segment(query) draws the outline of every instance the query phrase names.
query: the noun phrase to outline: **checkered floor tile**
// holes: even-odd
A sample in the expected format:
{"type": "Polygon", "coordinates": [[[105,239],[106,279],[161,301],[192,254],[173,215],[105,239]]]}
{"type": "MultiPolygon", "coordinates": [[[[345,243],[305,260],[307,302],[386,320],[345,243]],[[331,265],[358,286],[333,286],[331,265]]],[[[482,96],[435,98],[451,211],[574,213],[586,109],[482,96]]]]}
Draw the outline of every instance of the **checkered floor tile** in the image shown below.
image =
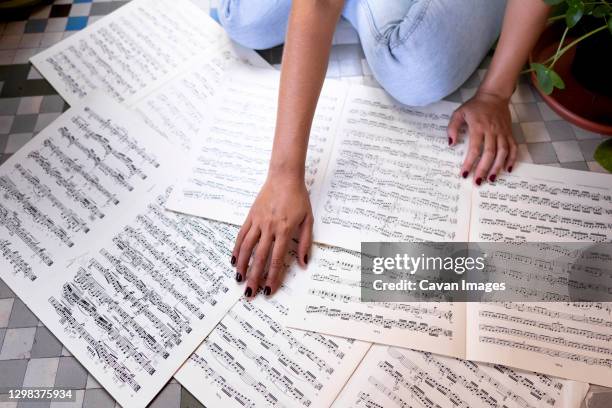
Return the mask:
{"type": "MultiPolygon", "coordinates": [[[[34,9],[27,20],[0,23],[0,163],[7,159],[36,134],[67,109],[67,105],[28,62],[30,57],[92,23],[126,3],[118,0],[56,0],[34,9]]],[[[71,404],[61,404],[56,406],[81,408],[115,407],[114,401],[27,308],[0,279],[0,388],[10,387],[55,386],[76,390],[77,400],[71,404]]],[[[593,152],[601,140],[601,136],[578,128],[559,118],[539,97],[526,78],[522,78],[512,99],[511,108],[514,134],[520,145],[520,161],[592,171],[603,171],[593,159],[593,152]]],[[[341,21],[336,31],[327,76],[347,81],[376,86],[375,81],[362,52],[357,34],[346,21],[341,21]]],[[[201,407],[194,397],[175,382],[171,380],[150,406],[159,407],[201,407]]],[[[473,95],[485,73],[490,59],[488,57],[462,88],[446,99],[455,102],[463,102],[473,95]]],[[[262,56],[277,68],[281,62],[282,46],[261,52],[262,56]]],[[[193,0],[200,5],[210,9],[211,16],[215,17],[217,0],[193,0]]],[[[0,402],[0,408],[17,406],[0,402]]],[[[48,403],[35,406],[55,406],[48,403]]]]}

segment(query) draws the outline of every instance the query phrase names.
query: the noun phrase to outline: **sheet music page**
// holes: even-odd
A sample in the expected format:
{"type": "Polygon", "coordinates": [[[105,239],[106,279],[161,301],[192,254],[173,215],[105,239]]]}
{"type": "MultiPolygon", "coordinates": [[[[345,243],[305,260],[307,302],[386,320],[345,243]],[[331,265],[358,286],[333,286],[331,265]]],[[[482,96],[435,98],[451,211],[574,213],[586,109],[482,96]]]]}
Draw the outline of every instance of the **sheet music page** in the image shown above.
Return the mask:
{"type": "Polygon", "coordinates": [[[210,102],[211,98],[222,83],[225,72],[232,66],[240,64],[248,64],[265,68],[270,66],[257,53],[232,42],[226,37],[215,49],[208,49],[205,56],[191,64],[188,68],[166,83],[144,97],[139,93],[138,100],[126,102],[140,117],[147,124],[161,136],[167,139],[174,145],[188,152],[197,143],[196,138],[200,131],[206,124],[206,116],[211,110],[210,102]]]}
{"type": "Polygon", "coordinates": [[[241,295],[228,262],[237,227],[190,218],[163,211],[175,173],[172,149],[164,139],[145,137],[151,131],[143,124],[134,120],[132,113],[101,96],[90,96],[87,100],[69,110],[0,167],[0,182],[3,198],[0,208],[0,275],[11,288],[114,398],[124,406],[146,406],[241,295]]]}
{"type": "Polygon", "coordinates": [[[174,377],[207,407],[223,406],[227,407],[248,408],[272,406],[277,407],[326,407],[330,405],[370,347],[370,343],[316,333],[290,329],[284,326],[284,319],[293,307],[297,296],[296,275],[309,273],[301,270],[293,270],[286,278],[283,285],[270,299],[260,295],[250,301],[242,297],[174,377]]]}
{"type": "Polygon", "coordinates": [[[335,247],[313,245],[308,270],[304,273],[296,273],[294,305],[286,321],[289,326],[305,330],[312,330],[339,336],[354,336],[361,340],[429,351],[455,356],[465,356],[465,308],[463,303],[439,302],[361,302],[361,261],[360,254],[335,247]]]}
{"type": "Polygon", "coordinates": [[[411,108],[400,105],[382,90],[353,84],[350,89],[343,111],[318,205],[315,211],[315,241],[359,251],[361,241],[466,241],[468,236],[470,183],[459,176],[461,162],[464,156],[465,140],[453,148],[449,148],[446,130],[450,116],[456,105],[448,102],[442,102],[423,108],[411,108]]]}
{"type": "MultiPolygon", "coordinates": [[[[508,302],[469,304],[467,317],[468,323],[467,331],[475,334],[467,340],[467,356],[471,359],[493,362],[612,387],[612,303],[572,303],[558,301],[554,302],[508,302]]],[[[546,242],[585,242],[612,242],[612,176],[571,170],[521,164],[512,175],[503,175],[494,185],[475,189],[473,196],[471,241],[546,242]]],[[[599,285],[610,290],[610,261],[588,271],[599,285]]],[[[557,280],[541,282],[554,286],[557,280]]],[[[535,287],[538,282],[525,282],[535,287]]],[[[527,281],[529,276],[516,278],[527,281]]]]}
{"type": "Polygon", "coordinates": [[[453,407],[462,408],[486,406],[493,408],[541,408],[545,407],[568,408],[578,407],[588,391],[588,384],[552,377],[546,375],[516,370],[500,365],[491,365],[405,349],[374,344],[360,365],[345,387],[333,406],[341,408],[380,408],[394,406],[407,407],[453,407]]]}
{"type": "Polygon", "coordinates": [[[31,61],[40,72],[71,106],[94,90],[99,90],[117,101],[122,102],[142,90],[155,87],[161,82],[177,73],[179,69],[205,52],[225,36],[223,29],[203,11],[188,0],[134,0],[103,19],[33,57],[31,61]]]}
{"type": "MultiPolygon", "coordinates": [[[[243,222],[267,174],[275,128],[280,72],[273,70],[265,70],[252,67],[237,67],[227,74],[225,85],[214,99],[214,109],[210,116],[209,127],[203,130],[199,136],[201,146],[196,149],[186,168],[186,173],[175,189],[168,204],[168,208],[175,211],[201,216],[239,225],[243,222]]],[[[326,81],[319,100],[310,135],[306,167],[306,185],[311,194],[311,202],[316,202],[317,194],[332,146],[336,123],[341,111],[346,89],[344,84],[334,81],[326,81]]]]}
{"type": "Polygon", "coordinates": [[[169,149],[164,139],[140,137],[147,131],[130,119],[131,114],[102,96],[91,96],[88,102],[68,111],[41,132],[0,167],[0,187],[3,197],[0,203],[0,238],[2,253],[0,268],[7,283],[28,295],[31,286],[44,287],[48,279],[53,280],[48,271],[68,260],[81,256],[93,240],[101,239],[123,219],[132,203],[157,184],[160,177],[172,168],[161,161],[169,149]]]}

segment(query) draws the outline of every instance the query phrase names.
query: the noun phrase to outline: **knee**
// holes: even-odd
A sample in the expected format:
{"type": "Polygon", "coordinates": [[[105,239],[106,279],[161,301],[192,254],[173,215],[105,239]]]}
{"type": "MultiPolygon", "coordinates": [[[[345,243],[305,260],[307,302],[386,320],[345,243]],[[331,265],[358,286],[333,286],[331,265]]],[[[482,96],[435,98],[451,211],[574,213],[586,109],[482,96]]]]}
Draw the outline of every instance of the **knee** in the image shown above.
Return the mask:
{"type": "Polygon", "coordinates": [[[438,101],[456,91],[471,75],[472,70],[461,70],[449,61],[445,63],[438,59],[435,63],[428,63],[421,61],[417,64],[412,61],[384,61],[372,64],[372,69],[374,76],[383,88],[398,101],[408,106],[425,106],[438,101]]]}
{"type": "Polygon", "coordinates": [[[289,13],[291,5],[291,0],[264,0],[260,1],[240,0],[221,0],[218,12],[220,23],[232,39],[243,46],[254,49],[264,49],[273,47],[283,43],[287,27],[289,13]]]}

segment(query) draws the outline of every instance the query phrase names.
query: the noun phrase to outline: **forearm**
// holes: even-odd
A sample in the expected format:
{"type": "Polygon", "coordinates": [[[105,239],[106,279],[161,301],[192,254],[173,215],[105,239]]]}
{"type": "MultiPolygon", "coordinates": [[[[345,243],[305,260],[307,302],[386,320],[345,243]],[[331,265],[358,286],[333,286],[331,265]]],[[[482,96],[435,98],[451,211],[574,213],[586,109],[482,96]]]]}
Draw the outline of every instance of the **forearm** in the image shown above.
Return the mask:
{"type": "Polygon", "coordinates": [[[326,72],[333,34],[343,6],[344,0],[294,0],[290,16],[283,57],[275,135],[269,173],[288,175],[303,179],[309,135],[316,106],[326,72]]]}
{"type": "Polygon", "coordinates": [[[492,62],[480,88],[481,91],[493,94],[505,99],[509,99],[513,92],[519,75],[527,59],[530,52],[545,26],[550,9],[542,0],[508,0],[501,35],[492,62]]]}

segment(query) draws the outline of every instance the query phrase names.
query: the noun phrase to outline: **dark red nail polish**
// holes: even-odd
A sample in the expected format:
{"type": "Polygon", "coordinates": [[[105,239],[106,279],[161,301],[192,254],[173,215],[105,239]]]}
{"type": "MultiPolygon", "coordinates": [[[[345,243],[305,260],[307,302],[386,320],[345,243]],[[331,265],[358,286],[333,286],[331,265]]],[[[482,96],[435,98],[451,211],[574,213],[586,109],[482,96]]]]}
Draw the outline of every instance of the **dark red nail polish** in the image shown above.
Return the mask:
{"type": "Polygon", "coordinates": [[[307,253],[304,257],[304,264],[308,264],[308,256],[307,253]]]}
{"type": "Polygon", "coordinates": [[[493,174],[489,176],[489,181],[491,182],[495,182],[496,178],[496,176],[497,175],[493,174]]]}
{"type": "Polygon", "coordinates": [[[231,259],[231,265],[234,266],[235,266],[236,261],[236,257],[234,256],[232,256],[231,259]]]}
{"type": "Polygon", "coordinates": [[[239,272],[237,273],[236,274],[235,278],[237,282],[241,282],[242,281],[242,277],[240,273],[239,272]]]}
{"type": "Polygon", "coordinates": [[[448,140],[448,144],[451,145],[452,145],[452,141],[453,142],[451,138],[449,136],[448,140]]]}
{"type": "Polygon", "coordinates": [[[482,182],[482,177],[481,179],[480,177],[476,179],[476,183],[479,187],[480,186],[482,182]]]}
{"type": "Polygon", "coordinates": [[[467,178],[468,174],[469,174],[468,171],[464,171],[462,174],[462,176],[464,179],[467,178]]]}
{"type": "Polygon", "coordinates": [[[249,287],[247,287],[244,293],[244,294],[246,297],[250,297],[252,294],[252,289],[249,287]]]}
{"type": "Polygon", "coordinates": [[[264,289],[264,294],[265,296],[269,296],[271,293],[271,288],[268,286],[267,285],[264,289]]]}
{"type": "Polygon", "coordinates": [[[511,165],[508,169],[508,172],[511,173],[513,168],[511,165]]]}

